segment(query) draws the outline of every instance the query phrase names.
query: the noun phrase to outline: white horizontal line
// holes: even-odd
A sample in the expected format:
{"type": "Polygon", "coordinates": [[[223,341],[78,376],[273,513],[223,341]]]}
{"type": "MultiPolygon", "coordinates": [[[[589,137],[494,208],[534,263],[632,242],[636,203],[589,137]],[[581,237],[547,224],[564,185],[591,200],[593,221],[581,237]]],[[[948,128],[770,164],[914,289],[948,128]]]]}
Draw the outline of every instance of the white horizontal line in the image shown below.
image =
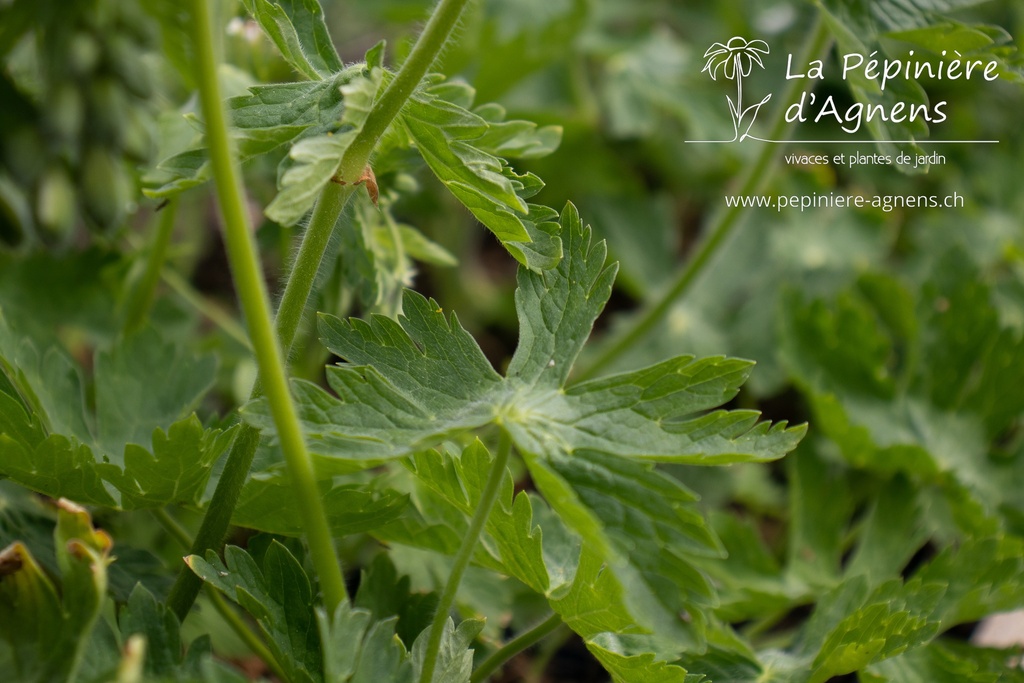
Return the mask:
{"type": "MultiPolygon", "coordinates": [[[[999,144],[1000,140],[885,140],[881,141],[865,140],[771,140],[749,137],[748,139],[775,144],[852,144],[871,145],[877,142],[893,144],[999,144]]],[[[684,144],[733,144],[737,141],[685,140],[684,144]]]]}

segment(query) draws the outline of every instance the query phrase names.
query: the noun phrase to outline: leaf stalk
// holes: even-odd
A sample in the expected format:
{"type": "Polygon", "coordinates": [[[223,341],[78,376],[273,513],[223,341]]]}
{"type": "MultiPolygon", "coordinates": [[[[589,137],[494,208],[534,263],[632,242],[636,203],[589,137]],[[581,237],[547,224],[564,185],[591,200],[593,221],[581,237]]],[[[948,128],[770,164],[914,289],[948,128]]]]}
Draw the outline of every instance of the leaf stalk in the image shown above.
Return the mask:
{"type": "Polygon", "coordinates": [[[563,623],[561,616],[557,613],[552,613],[548,618],[526,631],[522,633],[487,657],[473,673],[470,679],[470,683],[481,683],[486,680],[500,667],[516,655],[532,646],[557,629],[563,623]]]}
{"type": "Polygon", "coordinates": [[[491,465],[487,481],[475,511],[455,557],[451,571],[441,594],[430,629],[425,658],[420,678],[420,683],[431,683],[437,663],[442,636],[463,575],[469,564],[485,524],[496,501],[511,453],[511,439],[506,431],[502,428],[497,453],[491,465]]]}
{"type": "Polygon", "coordinates": [[[171,199],[159,215],[156,232],[150,247],[142,277],[129,294],[125,318],[124,331],[126,335],[138,331],[144,324],[148,313],[152,305],[171,241],[177,210],[177,199],[171,199]]]}

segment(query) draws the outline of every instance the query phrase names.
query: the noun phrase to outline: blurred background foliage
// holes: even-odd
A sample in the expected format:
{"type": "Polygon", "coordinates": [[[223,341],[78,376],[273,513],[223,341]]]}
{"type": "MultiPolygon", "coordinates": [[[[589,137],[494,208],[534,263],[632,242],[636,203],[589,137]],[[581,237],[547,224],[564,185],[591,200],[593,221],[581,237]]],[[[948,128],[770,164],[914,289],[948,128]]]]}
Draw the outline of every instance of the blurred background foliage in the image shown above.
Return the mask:
{"type": "MultiPolygon", "coordinates": [[[[926,83],[929,99],[949,101],[947,122],[931,126],[934,139],[999,139],[999,145],[943,145],[946,162],[914,176],[886,166],[776,166],[764,194],[962,195],[964,209],[750,211],[686,294],[651,333],[606,369],[631,369],[680,354],[741,356],[759,363],[736,403],[774,419],[809,420],[812,432],[796,454],[773,466],[672,470],[700,493],[733,557],[705,568],[723,590],[722,619],[750,626],[751,643],[770,646],[854,568],[904,543],[878,578],[906,575],[952,543],[1024,534],[1024,432],[1021,427],[1024,374],[1023,92],[1016,63],[996,45],[1007,79],[926,83]],[[886,514],[905,523],[885,536],[886,514]]],[[[784,90],[786,53],[798,53],[822,5],[873,49],[901,28],[899,14],[872,14],[864,2],[761,0],[479,0],[438,66],[476,88],[476,104],[499,102],[512,117],[563,127],[562,146],[547,158],[520,162],[547,183],[535,202],[558,208],[571,199],[622,265],[615,294],[584,364],[600,351],[602,339],[628,327],[682,267],[760,144],[688,145],[685,140],[728,138],[731,126],[723,100],[731,86],[701,73],[706,46],[736,35],[767,40],[773,53],[750,86],[760,95],[784,90]]],[[[55,17],[32,37],[18,31],[17,3],[0,1],[0,55],[6,59],[0,89],[0,305],[8,322],[38,339],[56,339],[87,366],[92,349],[113,343],[139,278],[162,203],[141,194],[154,165],[197,133],[184,114],[195,110],[181,15],[170,3],[153,3],[141,14],[133,3],[110,2],[103,24],[89,23],[89,4],[39,0],[55,17]]],[[[345,217],[362,237],[335,245],[337,255],[323,270],[316,309],[338,314],[395,313],[400,286],[412,285],[456,312],[497,366],[515,348],[514,262],[429,173],[378,172],[384,213],[358,203],[345,217]],[[389,238],[393,225],[413,227],[403,251],[389,238]],[[377,282],[367,293],[352,286],[367,274],[377,282]]],[[[201,187],[183,194],[151,324],[181,345],[221,355],[216,388],[204,401],[209,424],[244,400],[254,372],[238,321],[209,191],[201,187]]],[[[399,63],[432,3],[423,0],[329,1],[323,2],[332,34],[346,63],[356,61],[381,38],[388,40],[391,64],[399,63]]],[[[293,80],[289,68],[236,2],[221,2],[227,91],[236,95],[253,83],[293,80]]],[[[117,571],[131,561],[156,593],[167,589],[155,567],[179,554],[146,517],[122,515],[108,521],[119,530],[117,571]]],[[[509,581],[497,588],[484,574],[466,580],[460,606],[492,616],[492,629],[529,622],[536,610],[509,581]]],[[[1024,2],[931,3],[954,11],[925,23],[999,27],[1014,47],[1024,35],[1024,2]]],[[[275,284],[295,245],[295,233],[263,220],[258,229],[269,282],[275,284]]],[[[250,163],[245,171],[255,216],[275,194],[280,150],[250,163]]],[[[432,587],[444,571],[444,560],[397,548],[390,555],[418,589],[432,587]]],[[[0,545],[46,521],[21,494],[4,484],[8,505],[0,545]]],[[[318,379],[326,358],[309,323],[295,373],[318,379]]],[[[786,152],[838,154],[814,137],[835,137],[836,129],[806,127],[786,152]]],[[[850,103],[850,92],[833,67],[817,89],[850,103]]],[[[368,562],[374,544],[360,537],[347,540],[350,566],[368,562]]],[[[873,670],[871,681],[899,680],[900,666],[940,666],[912,659],[873,670]]],[[[593,666],[576,661],[554,680],[593,680],[593,666]]],[[[1020,604],[1019,574],[991,609],[1020,604]]],[[[867,130],[845,151],[876,152],[867,130]]],[[[947,635],[963,641],[984,610],[947,635]]],[[[238,651],[220,627],[220,647],[238,651]]],[[[889,0],[889,9],[916,5],[889,0]]]]}

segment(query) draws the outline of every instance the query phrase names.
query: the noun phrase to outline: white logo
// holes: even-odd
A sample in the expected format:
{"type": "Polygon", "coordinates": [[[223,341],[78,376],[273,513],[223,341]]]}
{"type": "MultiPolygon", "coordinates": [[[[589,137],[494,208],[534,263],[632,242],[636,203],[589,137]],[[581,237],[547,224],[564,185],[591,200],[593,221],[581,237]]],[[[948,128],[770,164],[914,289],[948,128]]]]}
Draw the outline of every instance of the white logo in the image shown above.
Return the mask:
{"type": "Polygon", "coordinates": [[[760,101],[745,108],[743,104],[743,78],[749,76],[755,63],[764,70],[761,55],[767,55],[771,52],[768,44],[762,40],[748,41],[740,36],[734,36],[726,44],[715,42],[704,54],[706,62],[702,72],[708,72],[715,81],[720,70],[727,80],[735,79],[737,88],[735,103],[727,94],[727,99],[734,129],[734,138],[720,142],[737,142],[749,137],[749,132],[762,106],[773,97],[770,93],[760,101]]]}

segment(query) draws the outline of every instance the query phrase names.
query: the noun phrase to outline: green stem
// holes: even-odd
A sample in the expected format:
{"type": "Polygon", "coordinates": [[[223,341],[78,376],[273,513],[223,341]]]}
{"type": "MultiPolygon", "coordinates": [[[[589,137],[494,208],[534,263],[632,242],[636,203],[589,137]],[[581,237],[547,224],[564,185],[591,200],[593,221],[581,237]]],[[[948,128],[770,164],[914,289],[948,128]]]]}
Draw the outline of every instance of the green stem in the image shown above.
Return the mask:
{"type": "Polygon", "coordinates": [[[335,183],[328,183],[318,200],[306,229],[286,284],[278,310],[276,321],[277,332],[283,348],[290,349],[292,345],[321,265],[322,259],[339,218],[348,200],[354,193],[356,186],[351,184],[342,186],[335,183]]]}
{"type": "Polygon", "coordinates": [[[151,245],[142,277],[130,293],[126,309],[124,330],[127,335],[142,328],[153,301],[163,266],[171,240],[177,211],[177,200],[171,200],[160,213],[155,236],[151,245]]]}
{"type": "Polygon", "coordinates": [[[437,57],[470,0],[441,0],[435,8],[411,52],[386,90],[375,103],[362,128],[348,149],[340,167],[341,178],[352,180],[360,176],[380,138],[391,124],[437,57]]]}
{"type": "MultiPolygon", "coordinates": [[[[363,128],[348,151],[342,164],[342,177],[358,177],[362,173],[376,144],[436,58],[469,0],[442,0],[401,69],[369,114],[363,128]]],[[[289,275],[277,316],[277,330],[281,347],[289,353],[330,236],[349,198],[354,194],[355,186],[329,183],[318,200],[289,275]]],[[[230,449],[223,473],[192,547],[193,554],[204,555],[207,549],[219,548],[223,541],[259,442],[259,432],[254,428],[243,423],[230,449]]],[[[186,567],[182,566],[167,601],[180,619],[184,619],[198,594],[202,582],[186,567]]],[[[253,390],[254,396],[260,395],[263,379],[262,369],[253,390]]]]}
{"type": "Polygon", "coordinates": [[[208,597],[216,610],[235,633],[253,653],[257,657],[265,663],[276,678],[282,681],[290,681],[289,677],[267,646],[252,630],[218,590],[210,587],[207,591],[208,597]]]}
{"type": "Polygon", "coordinates": [[[528,630],[522,633],[489,656],[473,673],[470,679],[470,683],[482,683],[502,665],[516,655],[532,646],[561,626],[563,622],[559,614],[554,613],[545,620],[528,630]]]}
{"type": "MultiPolygon", "coordinates": [[[[206,513],[189,552],[202,558],[209,549],[219,549],[223,543],[235,508],[259,442],[260,435],[256,428],[243,423],[239,427],[228,454],[225,466],[206,513]]],[[[182,622],[191,608],[202,586],[202,580],[183,562],[168,597],[168,605],[182,622]]]]}
{"type": "MultiPolygon", "coordinates": [[[[626,333],[612,343],[577,376],[578,380],[589,379],[610,365],[635,344],[646,337],[667,315],[675,302],[685,294],[738,224],[745,213],[745,208],[737,204],[719,210],[713,217],[706,232],[707,236],[695,253],[667,289],[639,318],[626,333]]],[[[783,144],[764,143],[756,159],[743,177],[735,195],[752,195],[760,193],[771,176],[783,149],[783,144]]],[[[769,140],[787,139],[795,124],[786,121],[785,112],[791,102],[795,101],[805,84],[797,79],[792,81],[779,102],[768,135],[769,140]]],[[[823,58],[831,44],[831,36],[823,16],[819,16],[810,32],[800,64],[805,64],[816,58],[823,58]]]]}
{"type": "Polygon", "coordinates": [[[225,332],[229,336],[246,348],[251,349],[250,341],[245,330],[228,312],[212,301],[207,299],[199,293],[177,272],[168,268],[163,268],[161,276],[164,282],[179,296],[187,303],[225,332]]]}
{"type": "Polygon", "coordinates": [[[180,544],[184,548],[189,548],[192,542],[188,533],[182,525],[176,520],[163,508],[157,508],[151,511],[156,519],[168,534],[180,544]]]}
{"type": "Polygon", "coordinates": [[[240,303],[247,322],[258,367],[306,533],[312,561],[320,582],[326,607],[331,614],[348,597],[340,565],[315,478],[312,460],[307,450],[297,412],[290,393],[282,355],[271,318],[270,305],[252,235],[240,180],[232,150],[218,79],[209,3],[205,0],[193,0],[193,25],[197,62],[197,78],[212,167],[223,219],[226,249],[240,303]]]}
{"type": "Polygon", "coordinates": [[[497,498],[501,482],[505,474],[511,451],[511,440],[506,431],[502,429],[497,455],[491,465],[489,476],[456,556],[447,581],[443,589],[431,627],[426,650],[426,656],[420,678],[420,683],[431,683],[436,665],[443,632],[453,605],[461,579],[470,561],[482,531],[497,498]]]}

